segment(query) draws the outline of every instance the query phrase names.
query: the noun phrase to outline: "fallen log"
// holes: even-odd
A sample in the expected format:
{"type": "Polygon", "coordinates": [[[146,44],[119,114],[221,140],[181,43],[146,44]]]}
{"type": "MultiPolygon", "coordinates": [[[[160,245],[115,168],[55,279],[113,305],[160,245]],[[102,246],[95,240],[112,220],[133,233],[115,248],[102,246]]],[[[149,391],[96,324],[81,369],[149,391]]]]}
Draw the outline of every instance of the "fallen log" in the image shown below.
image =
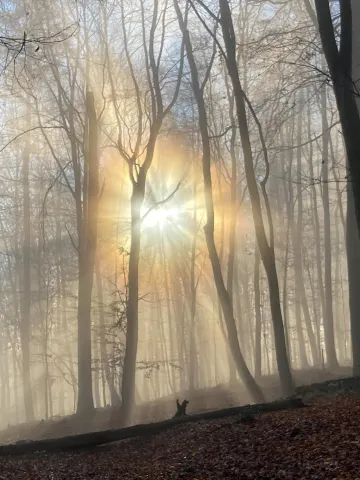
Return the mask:
{"type": "Polygon", "coordinates": [[[336,379],[329,380],[324,382],[315,383],[308,385],[301,385],[296,388],[296,393],[303,398],[308,399],[318,396],[322,396],[327,395],[331,396],[335,395],[354,394],[358,394],[360,391],[360,379],[359,375],[354,377],[347,377],[336,379]]]}
{"type": "Polygon", "coordinates": [[[229,408],[202,413],[192,414],[159,422],[147,424],[140,424],[124,428],[75,435],[59,438],[47,439],[34,441],[28,440],[18,442],[14,444],[4,445],[0,445],[0,455],[17,455],[46,452],[58,452],[77,449],[87,449],[114,442],[126,439],[142,436],[154,435],[166,430],[185,423],[205,420],[218,419],[238,415],[245,416],[277,411],[306,407],[300,398],[289,398],[274,401],[269,403],[250,405],[229,408]]]}

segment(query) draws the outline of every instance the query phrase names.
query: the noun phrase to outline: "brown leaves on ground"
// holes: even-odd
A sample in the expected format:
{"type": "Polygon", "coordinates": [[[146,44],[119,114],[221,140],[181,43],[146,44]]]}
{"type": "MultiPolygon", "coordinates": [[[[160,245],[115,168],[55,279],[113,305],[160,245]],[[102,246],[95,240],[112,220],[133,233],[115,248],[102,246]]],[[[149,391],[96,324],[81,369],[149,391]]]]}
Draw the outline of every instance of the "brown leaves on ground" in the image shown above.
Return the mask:
{"type": "Polygon", "coordinates": [[[227,419],[185,424],[151,437],[143,437],[122,442],[90,451],[52,455],[40,454],[24,457],[0,457],[0,479],[33,479],[147,479],[151,480],[172,479],[198,480],[207,479],[224,479],[253,480],[298,479],[327,480],[334,479],[353,480],[360,479],[360,396],[331,398],[315,403],[308,408],[260,415],[253,424],[244,423],[236,416],[227,419]]]}

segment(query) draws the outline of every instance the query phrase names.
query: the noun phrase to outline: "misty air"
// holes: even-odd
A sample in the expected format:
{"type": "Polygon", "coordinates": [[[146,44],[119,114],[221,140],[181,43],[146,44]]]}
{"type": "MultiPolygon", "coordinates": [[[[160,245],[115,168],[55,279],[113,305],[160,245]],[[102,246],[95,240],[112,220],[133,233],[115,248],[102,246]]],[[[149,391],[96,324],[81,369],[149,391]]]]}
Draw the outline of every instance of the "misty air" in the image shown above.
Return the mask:
{"type": "Polygon", "coordinates": [[[360,6],[359,0],[12,0],[0,2],[0,480],[25,479],[276,480],[358,478],[360,433],[360,6]]]}

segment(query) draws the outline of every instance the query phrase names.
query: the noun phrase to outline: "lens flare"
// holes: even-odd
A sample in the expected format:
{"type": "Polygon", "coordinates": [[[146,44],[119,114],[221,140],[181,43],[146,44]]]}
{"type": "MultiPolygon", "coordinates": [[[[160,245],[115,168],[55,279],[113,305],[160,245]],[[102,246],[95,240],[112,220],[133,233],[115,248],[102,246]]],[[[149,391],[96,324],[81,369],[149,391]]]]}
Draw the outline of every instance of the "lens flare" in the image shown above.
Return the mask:
{"type": "Polygon", "coordinates": [[[163,208],[158,208],[151,210],[147,215],[145,211],[145,217],[143,223],[143,227],[148,228],[158,227],[162,230],[165,227],[167,223],[175,223],[178,217],[178,208],[169,208],[169,209],[162,207],[163,208]]]}

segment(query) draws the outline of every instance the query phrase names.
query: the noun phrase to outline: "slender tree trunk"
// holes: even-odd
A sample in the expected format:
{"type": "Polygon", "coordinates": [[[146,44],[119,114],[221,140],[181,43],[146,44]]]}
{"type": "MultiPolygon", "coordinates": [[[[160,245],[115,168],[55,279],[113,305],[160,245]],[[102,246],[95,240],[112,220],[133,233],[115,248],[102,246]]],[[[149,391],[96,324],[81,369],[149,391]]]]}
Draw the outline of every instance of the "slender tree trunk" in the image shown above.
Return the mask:
{"type": "Polygon", "coordinates": [[[286,337],[286,343],[290,364],[291,366],[292,354],[291,329],[288,312],[288,268],[289,260],[290,230],[292,225],[293,207],[291,200],[292,196],[292,187],[290,183],[292,167],[293,154],[291,148],[288,153],[289,159],[287,166],[288,170],[286,175],[285,168],[285,160],[283,157],[282,168],[282,180],[285,199],[286,207],[287,222],[285,240],[285,246],[283,282],[283,307],[284,325],[286,337]]]}
{"type": "Polygon", "coordinates": [[[32,390],[31,386],[30,349],[31,317],[31,257],[31,217],[30,198],[29,175],[30,158],[29,145],[29,141],[27,140],[23,155],[23,248],[23,281],[22,289],[23,291],[21,304],[22,316],[20,327],[20,333],[22,353],[22,366],[23,386],[24,404],[26,421],[29,422],[34,419],[34,411],[32,390]]]}
{"type": "Polygon", "coordinates": [[[261,314],[261,306],[260,283],[260,254],[258,249],[256,246],[255,251],[254,274],[254,293],[255,315],[256,322],[255,325],[255,378],[261,377],[261,361],[262,357],[261,344],[261,336],[262,330],[261,321],[262,323],[261,314]]]}
{"type": "Polygon", "coordinates": [[[139,292],[139,273],[141,222],[141,210],[144,198],[145,190],[145,176],[140,176],[137,183],[133,183],[133,190],[131,200],[131,238],[129,260],[128,285],[128,295],[126,315],[127,316],[126,345],[123,368],[122,389],[122,422],[126,425],[130,420],[135,399],[135,388],[136,362],[138,339],[138,314],[139,292]]]}
{"type": "MultiPolygon", "coordinates": [[[[230,224],[229,229],[228,252],[227,272],[226,287],[234,309],[234,297],[233,293],[234,281],[234,275],[236,252],[236,234],[237,212],[237,191],[238,187],[237,182],[237,167],[236,144],[236,131],[234,119],[234,99],[231,95],[227,85],[228,98],[229,100],[229,113],[230,119],[233,125],[231,132],[230,148],[231,166],[230,193],[230,224]]],[[[234,363],[232,358],[228,354],[230,373],[230,384],[234,384],[236,381],[236,372],[234,363]]],[[[241,308],[237,308],[236,312],[238,324],[242,323],[241,312],[241,308]]],[[[240,292],[237,292],[237,306],[240,307],[240,292]]]]}
{"type": "MultiPolygon", "coordinates": [[[[360,375],[360,297],[358,288],[360,275],[360,243],[356,218],[353,188],[353,183],[349,177],[347,184],[347,202],[346,225],[346,242],[349,294],[349,301],[352,351],[353,367],[353,375],[360,375]]],[[[356,88],[359,89],[360,85],[360,40],[359,29],[356,27],[360,17],[360,5],[356,0],[352,0],[351,4],[353,16],[353,26],[352,30],[353,40],[352,77],[356,83],[356,88]]],[[[360,100],[357,96],[355,100],[357,105],[358,114],[360,114],[360,100]]],[[[357,161],[360,161],[358,156],[357,161]]]]}
{"type": "MultiPolygon", "coordinates": [[[[164,252],[162,251],[163,255],[162,256],[163,272],[165,289],[166,301],[167,312],[168,322],[168,333],[170,353],[170,359],[175,359],[175,343],[174,339],[176,328],[173,323],[176,323],[176,318],[174,322],[174,317],[173,312],[171,308],[170,297],[169,281],[164,252]]],[[[176,387],[176,379],[175,370],[173,367],[170,374],[171,376],[170,384],[173,391],[175,391],[176,387]]]]}
{"type": "MultiPolygon", "coordinates": [[[[342,315],[342,310],[341,306],[342,302],[341,293],[341,264],[342,260],[340,250],[340,241],[339,222],[335,221],[335,271],[334,280],[335,290],[334,294],[335,304],[335,315],[334,319],[335,331],[335,338],[337,342],[339,354],[339,363],[345,364],[346,348],[346,322],[342,315]]],[[[338,208],[335,208],[335,214],[336,220],[338,220],[338,208]]]]}
{"type": "Polygon", "coordinates": [[[189,382],[189,390],[192,391],[196,388],[198,377],[198,363],[196,345],[196,296],[197,292],[195,275],[196,257],[197,224],[196,182],[194,177],[193,190],[193,208],[192,231],[193,233],[191,249],[190,280],[190,353],[189,382]]]}
{"type": "MultiPolygon", "coordinates": [[[[64,345],[68,340],[64,337],[65,333],[62,329],[62,308],[63,304],[62,293],[62,285],[61,285],[63,265],[62,253],[61,222],[61,190],[57,186],[56,191],[55,220],[56,258],[56,322],[58,331],[58,335],[64,345]]],[[[59,405],[59,411],[60,415],[63,415],[65,411],[65,401],[63,392],[58,393],[59,405]]],[[[64,379],[60,378],[57,384],[58,388],[60,383],[63,388],[64,379]]]]}
{"type": "MultiPolygon", "coordinates": [[[[294,390],[294,386],[287,354],[285,337],[280,300],[280,295],[273,241],[267,242],[265,228],[262,215],[260,198],[256,181],[245,105],[244,94],[240,81],[236,60],[236,38],[233,25],[230,7],[226,0],[219,0],[220,11],[222,20],[221,24],[227,57],[226,58],[227,68],[232,82],[236,106],[237,117],[244,156],[245,171],[252,209],[255,227],[256,236],[261,256],[268,279],[271,309],[274,332],[276,355],[282,390],[285,395],[291,395],[294,390]]],[[[269,205],[267,209],[269,228],[271,232],[273,228],[269,205]]],[[[270,232],[270,237],[274,236],[270,232]]]]}
{"type": "Polygon", "coordinates": [[[360,237],[360,138],[359,132],[360,130],[360,115],[357,107],[352,75],[353,63],[352,53],[353,51],[353,33],[352,16],[352,9],[350,0],[340,0],[340,11],[341,31],[339,49],[336,41],[329,2],[324,0],[315,0],[315,4],[319,31],[326,60],[329,68],[334,90],[341,123],[348,161],[349,179],[352,184],[352,191],[354,198],[354,209],[359,239],[360,237]]]}
{"type": "Polygon", "coordinates": [[[233,313],[233,307],[223,279],[219,258],[214,239],[214,208],[212,186],[211,165],[210,161],[211,157],[211,153],[207,122],[207,116],[202,88],[199,82],[197,67],[195,61],[190,37],[180,10],[178,3],[174,0],[173,4],[177,14],[179,25],[183,35],[189,63],[194,94],[197,103],[199,118],[199,125],[201,136],[203,150],[202,155],[202,161],[204,185],[204,190],[207,221],[204,229],[207,246],[217,291],[220,300],[227,329],[228,341],[239,375],[254,400],[259,402],[263,401],[264,397],[259,387],[252,376],[247,366],[242,354],[239,343],[235,321],[233,313]]]}
{"type": "MultiPolygon", "coordinates": [[[[313,216],[312,216],[314,228],[313,227],[314,234],[316,258],[317,284],[317,288],[320,299],[320,308],[321,316],[318,320],[317,318],[316,321],[318,332],[320,332],[320,326],[321,318],[322,316],[323,322],[325,318],[325,295],[322,268],[322,255],[319,218],[317,196],[317,189],[315,183],[315,178],[313,164],[313,151],[312,142],[309,143],[309,173],[311,181],[311,190],[312,208],[313,216]]],[[[311,112],[309,106],[308,111],[307,119],[308,131],[308,139],[311,140],[311,112]]],[[[319,349],[322,347],[319,339],[318,344],[319,349]]]]}
{"type": "MultiPolygon", "coordinates": [[[[15,420],[17,424],[19,421],[19,411],[18,390],[18,379],[17,356],[16,349],[14,343],[12,345],[12,360],[13,380],[14,384],[13,385],[14,392],[15,414],[15,420]]],[[[14,341],[15,343],[15,338],[14,341]]]]}
{"type": "Polygon", "coordinates": [[[100,353],[101,368],[104,370],[105,376],[106,381],[109,389],[110,395],[111,406],[120,406],[120,399],[115,387],[114,383],[114,379],[111,373],[108,354],[107,351],[106,335],[105,326],[105,318],[104,305],[103,290],[101,274],[99,260],[96,260],[95,267],[97,294],[99,306],[99,331],[100,353]]]}
{"type": "Polygon", "coordinates": [[[88,124],[88,133],[89,145],[87,163],[88,185],[84,186],[86,194],[86,208],[83,212],[83,241],[80,245],[79,258],[79,284],[78,307],[78,395],[77,414],[84,415],[91,413],[94,409],[92,390],[91,331],[91,306],[93,282],[97,240],[99,189],[99,162],[98,139],[98,128],[94,97],[93,93],[88,91],[86,97],[88,124]]]}
{"type": "Polygon", "coordinates": [[[186,311],[184,297],[185,297],[181,280],[181,271],[179,267],[179,259],[175,257],[172,260],[172,269],[169,268],[169,277],[172,283],[172,296],[173,300],[175,330],[176,334],[177,347],[179,370],[179,388],[182,393],[186,388],[185,375],[185,370],[186,366],[185,357],[185,333],[184,331],[186,311]]]}
{"type": "Polygon", "coordinates": [[[332,266],[331,243],[330,209],[329,202],[329,139],[330,133],[328,127],[327,114],[326,87],[324,85],[321,91],[321,104],[322,126],[323,135],[322,138],[322,167],[323,189],[324,225],[324,252],[325,274],[325,310],[324,325],[325,343],[327,362],[330,369],[338,368],[338,363],[336,354],[334,334],[333,302],[332,295],[332,266]]]}
{"type": "Polygon", "coordinates": [[[244,335],[246,339],[245,347],[243,351],[246,360],[249,365],[254,365],[255,350],[254,329],[255,325],[252,306],[251,302],[249,289],[250,275],[248,271],[248,262],[244,262],[244,264],[241,277],[243,286],[243,294],[244,314],[243,316],[245,321],[244,330],[244,335]]]}
{"type": "MultiPolygon", "coordinates": [[[[313,363],[315,365],[319,363],[315,337],[308,305],[303,275],[302,258],[303,215],[302,172],[302,147],[297,148],[297,183],[296,187],[297,199],[297,216],[296,225],[293,238],[294,248],[295,275],[296,283],[295,289],[296,315],[296,319],[299,331],[301,328],[300,342],[300,350],[303,367],[308,367],[305,345],[301,344],[304,340],[302,329],[301,312],[301,307],[303,312],[307,334],[308,336],[313,363]]],[[[300,112],[298,119],[297,145],[301,145],[302,133],[302,117],[300,112]]],[[[303,96],[300,94],[300,104],[303,104],[303,96]]]]}
{"type": "MultiPolygon", "coordinates": [[[[222,269],[223,265],[225,237],[225,221],[224,204],[224,200],[221,182],[221,176],[219,171],[218,186],[219,184],[219,196],[221,208],[221,212],[220,219],[221,217],[220,236],[219,261],[222,269]]],[[[236,380],[236,370],[233,358],[228,343],[226,343],[227,350],[226,350],[229,369],[229,383],[234,384],[236,380]]],[[[217,305],[218,309],[218,320],[225,339],[226,339],[225,327],[224,326],[223,312],[220,298],[218,297],[217,305]]],[[[238,317],[238,324],[241,324],[241,319],[238,317]]],[[[232,306],[233,305],[233,301],[231,297],[232,306]]],[[[234,286],[231,286],[232,291],[234,286]]]]}
{"type": "Polygon", "coordinates": [[[349,305],[350,311],[351,333],[353,364],[353,371],[354,375],[360,375],[360,298],[358,284],[359,286],[360,270],[360,241],[358,235],[355,216],[353,195],[351,182],[348,182],[347,191],[347,206],[346,225],[347,229],[346,234],[347,261],[349,284],[349,305]]]}

